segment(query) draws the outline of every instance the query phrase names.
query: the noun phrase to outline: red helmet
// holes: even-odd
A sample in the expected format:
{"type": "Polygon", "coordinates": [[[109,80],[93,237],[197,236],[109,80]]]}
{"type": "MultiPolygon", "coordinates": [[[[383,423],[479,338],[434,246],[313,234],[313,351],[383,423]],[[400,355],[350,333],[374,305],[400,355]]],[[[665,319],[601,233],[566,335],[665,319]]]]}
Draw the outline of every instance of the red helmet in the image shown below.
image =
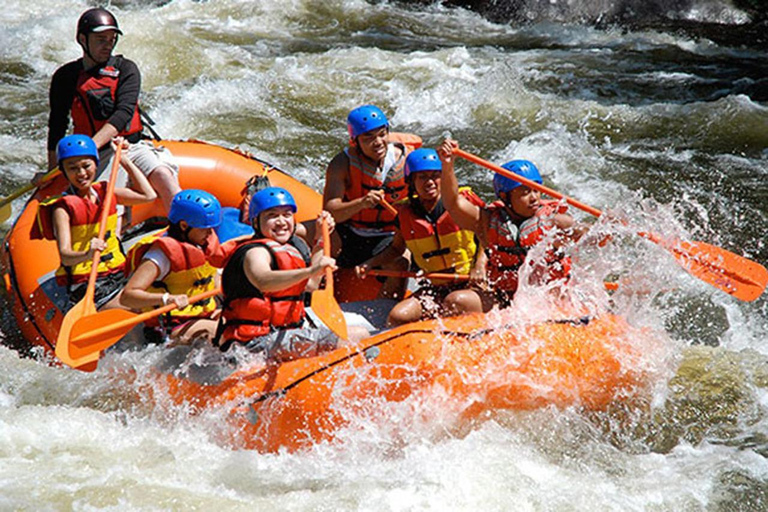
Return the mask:
{"type": "Polygon", "coordinates": [[[112,13],[105,9],[101,8],[93,8],[84,12],[78,20],[77,31],[77,35],[103,32],[109,30],[114,30],[121,36],[123,31],[120,30],[116,19],[112,13]]]}

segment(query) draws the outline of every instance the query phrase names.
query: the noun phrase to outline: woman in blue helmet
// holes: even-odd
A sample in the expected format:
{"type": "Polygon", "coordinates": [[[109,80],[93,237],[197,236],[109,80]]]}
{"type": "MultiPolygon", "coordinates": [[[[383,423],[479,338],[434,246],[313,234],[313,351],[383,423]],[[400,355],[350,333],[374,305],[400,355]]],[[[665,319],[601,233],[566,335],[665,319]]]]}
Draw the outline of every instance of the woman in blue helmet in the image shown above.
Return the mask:
{"type": "MultiPolygon", "coordinates": [[[[249,204],[249,218],[255,233],[250,239],[224,245],[226,263],[222,276],[222,286],[224,298],[221,321],[214,343],[225,350],[234,344],[242,344],[252,352],[264,352],[269,359],[282,361],[302,357],[312,356],[337,347],[338,338],[323,325],[309,326],[304,305],[307,292],[317,289],[327,267],[336,268],[335,259],[323,255],[321,230],[317,231],[311,250],[304,240],[296,235],[295,213],[298,209],[295,200],[287,190],[277,187],[269,187],[254,194],[249,204]]],[[[328,212],[322,211],[321,216],[333,227],[333,219],[328,212]]]]}
{"type": "MultiPolygon", "coordinates": [[[[410,252],[413,266],[426,273],[444,273],[471,276],[477,285],[484,281],[486,256],[479,248],[474,232],[459,227],[443,205],[440,188],[442,168],[437,152],[433,149],[419,148],[408,155],[405,167],[405,178],[408,188],[408,198],[394,204],[398,210],[398,228],[389,248],[355,268],[360,276],[364,276],[368,270],[403,255],[407,248],[410,252]]],[[[469,312],[488,311],[492,305],[492,298],[478,286],[470,286],[467,282],[442,279],[432,279],[413,294],[396,305],[388,316],[388,324],[394,326],[440,315],[453,315],[469,312]]],[[[480,207],[485,203],[467,187],[462,187],[458,192],[471,203],[480,207]]]]}
{"type": "Polygon", "coordinates": [[[173,198],[168,216],[170,225],[166,233],[134,248],[129,253],[129,267],[136,268],[123,292],[121,302],[123,306],[136,310],[148,310],[173,303],[179,306],[166,315],[146,324],[145,335],[149,341],[161,341],[168,337],[178,343],[200,338],[212,338],[217,322],[211,319],[217,308],[214,298],[189,304],[189,298],[217,287],[217,271],[208,261],[206,250],[209,245],[215,246],[214,231],[221,223],[221,206],[216,197],[206,191],[191,189],[178,192],[173,198]]]}
{"type": "MultiPolygon", "coordinates": [[[[94,301],[97,308],[118,306],[117,296],[124,283],[124,271],[125,258],[116,235],[118,223],[116,204],[134,205],[153,201],[157,196],[146,178],[128,157],[126,153],[122,153],[121,164],[127,171],[133,183],[132,188],[116,187],[108,215],[106,233],[104,240],[98,238],[100,220],[107,190],[107,182],[94,182],[99,160],[98,150],[93,140],[85,135],[71,135],[61,139],[57,146],[57,162],[70,185],[63,194],[41,203],[31,237],[56,240],[62,266],[55,272],[58,285],[66,287],[68,298],[67,310],[84,297],[90,272],[94,251],[101,251],[94,301]]],[[[123,138],[115,138],[112,146],[119,144],[125,149],[127,145],[123,138]]]]}
{"type": "MultiPolygon", "coordinates": [[[[459,194],[454,170],[453,151],[459,144],[447,138],[439,149],[443,172],[441,188],[445,206],[459,225],[476,233],[488,255],[488,280],[494,290],[497,301],[502,308],[509,305],[518,286],[518,271],[525,262],[528,250],[546,236],[552,234],[552,244],[545,257],[530,275],[545,281],[567,279],[570,269],[570,260],[561,255],[558,249],[568,240],[578,240],[587,229],[582,226],[576,225],[574,219],[566,213],[566,207],[555,201],[545,201],[541,199],[540,192],[499,174],[494,177],[494,191],[498,200],[485,208],[471,203],[459,194]]],[[[501,167],[537,183],[542,184],[541,175],[534,164],[526,160],[512,160],[501,167]]]]}

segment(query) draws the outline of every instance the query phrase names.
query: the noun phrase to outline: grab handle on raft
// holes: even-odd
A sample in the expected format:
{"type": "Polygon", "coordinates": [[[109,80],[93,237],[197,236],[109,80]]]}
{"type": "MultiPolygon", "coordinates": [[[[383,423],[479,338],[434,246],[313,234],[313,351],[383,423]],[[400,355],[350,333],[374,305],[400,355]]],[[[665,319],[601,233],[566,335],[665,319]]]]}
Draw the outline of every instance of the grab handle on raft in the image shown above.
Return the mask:
{"type": "MultiPolygon", "coordinates": [[[[664,241],[658,234],[638,231],[638,235],[659,245],[671,253],[682,267],[695,277],[741,300],[752,301],[758,298],[764,291],[768,282],[768,270],[758,263],[718,247],[703,242],[693,241],[664,241]]],[[[454,154],[518,182],[532,189],[539,191],[557,199],[564,200],[570,205],[598,217],[603,214],[600,210],[580,202],[556,191],[526,178],[460,149],[454,148],[454,154]]]]}

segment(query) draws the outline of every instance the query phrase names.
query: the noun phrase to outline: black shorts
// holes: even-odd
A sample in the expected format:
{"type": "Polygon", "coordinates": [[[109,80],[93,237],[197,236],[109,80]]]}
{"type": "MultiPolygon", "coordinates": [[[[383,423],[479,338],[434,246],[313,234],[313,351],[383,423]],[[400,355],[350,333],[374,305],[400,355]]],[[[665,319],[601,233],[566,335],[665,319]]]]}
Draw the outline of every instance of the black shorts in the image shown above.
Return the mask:
{"type": "Polygon", "coordinates": [[[352,268],[364,262],[374,256],[384,251],[392,243],[394,232],[386,232],[380,235],[368,236],[361,236],[353,232],[349,224],[336,224],[336,230],[340,237],[342,242],[342,251],[336,259],[337,266],[341,268],[352,268]]]}
{"type": "MultiPolygon", "coordinates": [[[[122,270],[102,277],[98,277],[95,284],[94,299],[94,304],[97,310],[115,297],[124,287],[127,282],[127,279],[122,270]]],[[[68,295],[69,303],[67,307],[67,311],[84,298],[87,287],[87,281],[73,285],[70,289],[68,295]]]]}

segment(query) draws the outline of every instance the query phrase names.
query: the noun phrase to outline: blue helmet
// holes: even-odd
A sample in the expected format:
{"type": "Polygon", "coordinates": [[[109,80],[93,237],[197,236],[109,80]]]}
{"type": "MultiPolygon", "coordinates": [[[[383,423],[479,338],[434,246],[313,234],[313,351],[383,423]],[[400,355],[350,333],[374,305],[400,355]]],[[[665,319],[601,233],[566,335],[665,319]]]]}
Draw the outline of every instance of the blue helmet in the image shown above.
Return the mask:
{"type": "Polygon", "coordinates": [[[258,192],[252,196],[249,207],[249,214],[248,218],[251,223],[257,218],[259,214],[266,210],[281,206],[290,206],[295,214],[297,210],[297,205],[292,195],[285,189],[278,187],[268,187],[258,192]]]}
{"type": "Polygon", "coordinates": [[[98,166],[99,162],[99,154],[95,142],[89,136],[80,134],[75,134],[64,137],[60,140],[57,146],[57,160],[60,168],[62,161],[68,158],[85,156],[93,158],[98,166]]]}
{"type": "MultiPolygon", "coordinates": [[[[532,162],[525,160],[513,160],[502,165],[503,168],[539,184],[543,183],[541,176],[537,168],[532,162]]],[[[496,174],[493,181],[494,191],[497,197],[501,199],[501,194],[513,190],[521,185],[521,183],[500,174],[496,174]]]]}
{"type": "Polygon", "coordinates": [[[412,173],[428,171],[442,171],[442,165],[436,150],[429,148],[420,148],[410,153],[406,160],[404,174],[407,179],[412,173]]]}
{"type": "Polygon", "coordinates": [[[175,224],[183,220],[187,222],[190,227],[202,229],[214,228],[220,225],[222,217],[221,208],[219,201],[214,195],[202,190],[190,189],[178,192],[173,198],[168,216],[169,221],[175,224]]]}
{"type": "Polygon", "coordinates": [[[389,125],[388,119],[381,109],[373,105],[363,105],[352,110],[349,114],[347,119],[347,123],[350,140],[352,141],[362,134],[389,125]]]}

